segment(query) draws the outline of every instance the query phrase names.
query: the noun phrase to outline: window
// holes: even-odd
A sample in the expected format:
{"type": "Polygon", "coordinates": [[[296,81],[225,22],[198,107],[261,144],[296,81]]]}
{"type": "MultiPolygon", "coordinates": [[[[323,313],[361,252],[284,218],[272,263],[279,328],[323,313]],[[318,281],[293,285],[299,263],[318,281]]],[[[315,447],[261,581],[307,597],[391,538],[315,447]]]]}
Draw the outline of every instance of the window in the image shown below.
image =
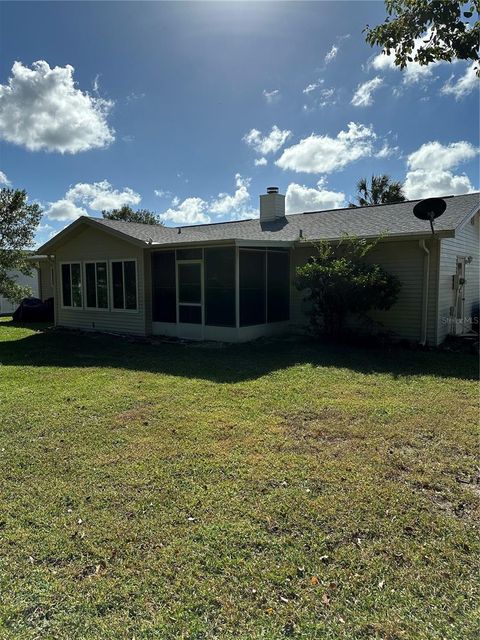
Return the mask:
{"type": "Polygon", "coordinates": [[[121,261],[112,261],[111,266],[112,288],[112,298],[113,308],[117,310],[137,310],[136,264],[135,260],[123,260],[121,261]]]}
{"type": "Polygon", "coordinates": [[[93,262],[91,263],[85,263],[85,277],[86,299],[86,307],[89,308],[108,309],[108,292],[107,269],[107,262],[93,262]]]}
{"type": "Polygon", "coordinates": [[[223,248],[205,249],[205,325],[220,326],[235,327],[236,323],[235,276],[235,248],[223,248]]]}
{"type": "Polygon", "coordinates": [[[272,251],[267,251],[267,323],[275,322],[284,321],[289,320],[290,281],[289,272],[289,256],[288,252],[272,251]]]}
{"type": "Polygon", "coordinates": [[[165,322],[176,323],[176,296],[175,251],[163,251],[152,254],[152,317],[154,322],[165,322]]]}
{"type": "Polygon", "coordinates": [[[80,263],[67,263],[61,265],[62,303],[63,307],[69,307],[82,308],[82,290],[81,267],[80,263]]]}
{"type": "Polygon", "coordinates": [[[266,252],[263,250],[240,250],[239,257],[239,267],[240,271],[239,275],[240,319],[240,326],[248,326],[266,323],[266,252]]]}

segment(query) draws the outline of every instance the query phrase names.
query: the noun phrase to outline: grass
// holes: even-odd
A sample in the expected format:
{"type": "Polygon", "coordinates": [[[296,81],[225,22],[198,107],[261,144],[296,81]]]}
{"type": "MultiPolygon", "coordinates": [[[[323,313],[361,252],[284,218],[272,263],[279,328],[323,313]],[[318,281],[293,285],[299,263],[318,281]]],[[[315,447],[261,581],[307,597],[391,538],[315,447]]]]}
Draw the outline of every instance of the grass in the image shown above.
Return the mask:
{"type": "Polygon", "coordinates": [[[219,348],[170,344],[148,345],[102,336],[47,332],[17,326],[0,322],[0,487],[0,635],[1,639],[195,639],[276,640],[285,637],[326,640],[375,638],[387,640],[473,639],[478,637],[479,549],[478,419],[476,358],[470,355],[403,351],[378,351],[286,341],[219,348]]]}

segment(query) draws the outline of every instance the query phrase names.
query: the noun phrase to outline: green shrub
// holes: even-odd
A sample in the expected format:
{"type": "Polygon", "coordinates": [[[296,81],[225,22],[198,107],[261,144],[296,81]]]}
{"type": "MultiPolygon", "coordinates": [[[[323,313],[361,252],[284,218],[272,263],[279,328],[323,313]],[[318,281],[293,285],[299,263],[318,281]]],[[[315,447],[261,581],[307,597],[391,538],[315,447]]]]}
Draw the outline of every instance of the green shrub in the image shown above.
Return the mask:
{"type": "Polygon", "coordinates": [[[346,238],[335,244],[324,241],[315,245],[315,253],[306,264],[296,269],[296,287],[300,290],[307,290],[308,294],[305,299],[311,302],[310,321],[312,332],[317,335],[339,336],[344,329],[347,316],[366,318],[368,310],[377,309],[389,309],[397,299],[401,286],[397,277],[388,273],[379,264],[370,264],[363,259],[376,246],[376,242],[368,242],[354,238],[346,238]]]}

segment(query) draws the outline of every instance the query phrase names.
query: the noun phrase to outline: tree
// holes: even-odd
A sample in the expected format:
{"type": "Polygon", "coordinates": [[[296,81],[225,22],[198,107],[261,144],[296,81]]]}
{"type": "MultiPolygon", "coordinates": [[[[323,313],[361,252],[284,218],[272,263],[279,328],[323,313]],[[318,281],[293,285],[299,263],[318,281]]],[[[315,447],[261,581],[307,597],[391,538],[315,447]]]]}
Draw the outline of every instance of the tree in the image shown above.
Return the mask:
{"type": "Polygon", "coordinates": [[[310,259],[308,263],[296,269],[296,287],[300,290],[307,290],[306,300],[311,302],[310,324],[313,333],[318,336],[322,334],[337,337],[342,333],[348,316],[365,318],[370,309],[389,309],[397,299],[401,286],[397,277],[387,273],[379,264],[370,264],[363,259],[376,246],[376,242],[369,242],[348,237],[335,245],[324,241],[316,245],[316,253],[310,259]]]}
{"type": "Polygon", "coordinates": [[[360,179],[357,184],[357,195],[356,197],[358,204],[350,203],[349,207],[362,207],[370,205],[386,204],[405,201],[406,199],[403,193],[403,188],[401,183],[397,181],[392,181],[388,175],[385,174],[377,176],[372,175],[369,185],[366,178],[360,179]]]}
{"type": "Polygon", "coordinates": [[[108,211],[104,210],[102,213],[103,218],[107,219],[125,221],[153,225],[163,225],[163,223],[156,214],[145,209],[134,211],[129,205],[125,205],[120,208],[108,211]]]}
{"type": "Polygon", "coordinates": [[[43,213],[38,204],[28,204],[26,191],[4,188],[0,189],[0,296],[17,303],[23,298],[31,294],[31,290],[27,287],[23,287],[17,284],[14,278],[9,277],[8,272],[16,269],[25,275],[31,275],[32,268],[27,259],[28,249],[33,246],[34,234],[43,213]]]}
{"type": "MultiPolygon", "coordinates": [[[[480,1],[476,0],[467,2],[460,0],[385,0],[386,9],[388,14],[384,24],[371,28],[366,26],[366,40],[372,46],[377,45],[382,47],[385,54],[389,55],[393,51],[395,65],[404,68],[411,61],[424,65],[437,61],[452,61],[456,59],[479,61],[478,45],[480,33],[480,23],[478,16],[480,1]],[[423,37],[420,46],[415,46],[415,40],[423,37]],[[478,19],[471,24],[470,20],[475,12],[478,19]]],[[[480,65],[477,65],[476,73],[480,77],[480,65]]]]}

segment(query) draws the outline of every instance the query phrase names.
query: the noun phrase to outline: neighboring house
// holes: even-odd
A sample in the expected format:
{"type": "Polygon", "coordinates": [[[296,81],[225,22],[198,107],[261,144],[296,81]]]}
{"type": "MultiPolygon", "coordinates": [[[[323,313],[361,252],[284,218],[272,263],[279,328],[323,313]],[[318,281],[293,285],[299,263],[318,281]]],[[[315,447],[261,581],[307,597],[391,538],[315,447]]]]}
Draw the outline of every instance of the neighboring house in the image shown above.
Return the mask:
{"type": "Polygon", "coordinates": [[[471,317],[479,298],[479,193],[445,198],[447,211],[436,222],[436,234],[432,236],[428,223],[415,218],[412,212],[415,202],[285,215],[285,197],[270,187],[267,194],[260,196],[260,219],[174,228],[81,217],[38,250],[42,282],[54,267],[55,322],[58,326],[142,335],[154,334],[206,340],[241,341],[289,331],[303,331],[309,319],[305,315],[304,292],[297,291],[294,285],[295,268],[313,255],[312,243],[321,239],[336,240],[347,234],[363,238],[380,238],[379,244],[367,257],[399,277],[402,287],[398,300],[390,310],[370,315],[400,337],[421,343],[440,344],[449,332],[463,332],[470,329],[471,317]]]}
{"type": "MultiPolygon", "coordinates": [[[[14,270],[7,273],[8,277],[15,280],[18,285],[31,287],[31,297],[39,297],[39,273],[34,269],[31,276],[23,275],[19,270],[14,270]]],[[[0,315],[10,315],[18,308],[18,304],[0,296],[0,315]]]]}

